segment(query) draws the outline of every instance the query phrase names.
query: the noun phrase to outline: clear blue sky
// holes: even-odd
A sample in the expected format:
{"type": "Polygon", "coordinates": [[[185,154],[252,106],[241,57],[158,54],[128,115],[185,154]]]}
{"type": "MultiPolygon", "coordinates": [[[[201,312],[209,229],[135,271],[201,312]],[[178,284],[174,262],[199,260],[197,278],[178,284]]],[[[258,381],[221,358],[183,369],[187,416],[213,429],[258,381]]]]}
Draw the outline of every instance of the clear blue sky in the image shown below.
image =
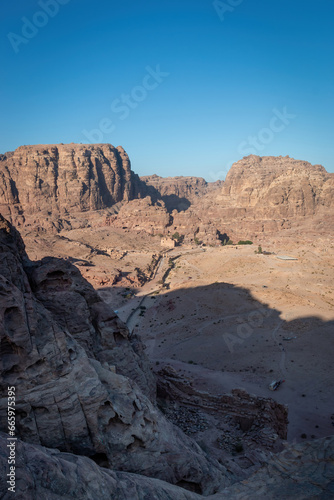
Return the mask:
{"type": "Polygon", "coordinates": [[[0,152],[10,151],[23,144],[83,142],[94,141],[122,145],[130,155],[133,169],[141,175],[156,173],[160,175],[196,175],[211,180],[222,178],[230,164],[251,152],[261,155],[286,155],[324,165],[328,171],[334,172],[333,118],[334,114],[334,0],[229,0],[218,2],[217,10],[211,0],[162,0],[158,1],[62,0],[49,0],[17,0],[13,2],[2,2],[0,28],[1,66],[0,97],[1,107],[0,152]],[[149,76],[158,66],[163,76],[149,76]],[[41,14],[43,1],[49,13],[41,14]]]}

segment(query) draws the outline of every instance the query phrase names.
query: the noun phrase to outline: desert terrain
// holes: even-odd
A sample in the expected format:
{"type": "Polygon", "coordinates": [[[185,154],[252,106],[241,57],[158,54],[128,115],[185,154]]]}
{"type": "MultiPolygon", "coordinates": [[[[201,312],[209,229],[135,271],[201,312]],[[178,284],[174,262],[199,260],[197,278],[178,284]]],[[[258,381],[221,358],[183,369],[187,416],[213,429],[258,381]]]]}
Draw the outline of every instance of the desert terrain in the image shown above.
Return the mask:
{"type": "Polygon", "coordinates": [[[331,346],[334,329],[334,246],[330,238],[307,238],[291,234],[273,239],[257,238],[257,244],[243,245],[177,247],[169,250],[160,249],[160,236],[150,236],[144,233],[135,234],[119,229],[99,228],[98,230],[80,229],[66,232],[66,241],[57,236],[49,247],[40,237],[39,246],[27,239],[27,251],[32,259],[40,258],[51,253],[56,256],[69,258],[80,270],[82,274],[114,309],[132,333],[140,335],[146,347],[146,352],[156,372],[167,364],[175,368],[181,377],[187,377],[195,387],[218,395],[239,387],[260,397],[270,397],[289,408],[288,441],[297,442],[307,438],[320,438],[333,433],[333,408],[334,388],[331,370],[333,354],[331,346]],[[268,390],[269,383],[284,378],[284,384],[275,392],[268,390]],[[119,270],[122,277],[114,285],[109,286],[119,270]],[[148,277],[153,255],[155,268],[153,275],[148,277]],[[139,283],[136,268],[147,278],[139,283]],[[258,245],[265,253],[257,254],[258,245]]]}
{"type": "MultiPolygon", "coordinates": [[[[85,490],[107,499],[111,490],[119,498],[129,499],[129,490],[137,489],[132,498],[207,498],[256,498],[260,488],[263,498],[296,489],[294,498],[310,498],[322,488],[331,488],[334,423],[332,362],[334,326],[334,256],[332,207],[333,177],[322,167],[286,157],[260,157],[251,155],[234,164],[225,181],[212,183],[194,177],[161,178],[153,175],[142,179],[133,173],[125,149],[108,145],[72,145],[26,146],[0,157],[0,217],[1,333],[1,374],[4,385],[20,387],[17,415],[18,446],[24,457],[36,457],[21,462],[22,485],[46,495],[55,487],[55,499],[67,498],[81,477],[100,478],[96,484],[85,481],[85,490]],[[59,473],[72,461],[77,467],[66,475],[67,486],[59,489],[59,473]],[[46,486],[34,472],[41,467],[53,478],[46,486]],[[268,387],[275,381],[282,381],[276,391],[268,387]]],[[[6,409],[3,397],[0,415],[1,431],[6,432],[6,409]]],[[[1,434],[1,446],[5,446],[5,434],[1,434]]]]}

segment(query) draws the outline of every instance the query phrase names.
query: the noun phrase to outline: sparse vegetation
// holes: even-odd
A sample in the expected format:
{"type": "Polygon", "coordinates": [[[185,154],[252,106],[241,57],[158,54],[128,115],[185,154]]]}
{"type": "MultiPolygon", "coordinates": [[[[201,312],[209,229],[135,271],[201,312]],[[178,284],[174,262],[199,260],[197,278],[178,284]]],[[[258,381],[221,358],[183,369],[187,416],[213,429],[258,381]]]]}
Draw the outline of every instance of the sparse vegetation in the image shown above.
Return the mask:
{"type": "Polygon", "coordinates": [[[252,241],[248,240],[241,240],[236,244],[241,245],[252,245],[253,243],[252,241]]]}
{"type": "Polygon", "coordinates": [[[196,245],[200,245],[201,243],[201,241],[196,237],[194,237],[194,242],[196,245]]]}
{"type": "Polygon", "coordinates": [[[173,239],[179,243],[182,239],[182,235],[179,234],[179,232],[175,232],[172,236],[172,240],[173,239]]]}

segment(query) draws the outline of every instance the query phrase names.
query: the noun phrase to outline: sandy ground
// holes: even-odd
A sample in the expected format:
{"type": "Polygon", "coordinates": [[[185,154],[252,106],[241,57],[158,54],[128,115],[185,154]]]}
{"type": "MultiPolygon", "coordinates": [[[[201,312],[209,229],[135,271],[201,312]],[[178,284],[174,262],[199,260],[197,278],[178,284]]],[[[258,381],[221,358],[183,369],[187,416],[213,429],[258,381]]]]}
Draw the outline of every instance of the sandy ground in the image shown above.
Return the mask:
{"type": "MultiPolygon", "coordinates": [[[[334,332],[334,299],[332,285],[334,276],[333,255],[328,248],[318,249],[303,247],[291,249],[290,254],[299,260],[289,261],[278,260],[276,255],[256,255],[253,247],[225,247],[184,254],[177,258],[167,280],[170,288],[155,295],[149,295],[160,287],[148,284],[140,290],[140,303],[137,296],[117,312],[125,321],[128,317],[130,305],[132,313],[127,325],[142,336],[150,358],[158,369],[166,362],[193,377],[195,386],[218,394],[239,387],[259,396],[271,397],[289,407],[289,426],[288,439],[300,441],[303,435],[316,438],[332,434],[334,430],[332,416],[334,412],[333,340],[334,332]],[[284,383],[276,393],[269,390],[268,384],[275,379],[285,379],[284,383]]],[[[279,255],[288,254],[285,248],[270,248],[279,255]]],[[[177,250],[169,255],[178,254],[177,250]]]]}
{"type": "Polygon", "coordinates": [[[84,275],[127,323],[130,330],[140,334],[147,347],[147,354],[157,370],[165,363],[172,364],[180,373],[191,377],[196,387],[217,394],[229,391],[234,388],[243,388],[256,395],[270,397],[289,407],[288,441],[323,437],[334,433],[334,376],[333,372],[334,346],[334,248],[329,239],[279,237],[274,240],[258,240],[256,246],[230,246],[215,248],[174,249],[162,258],[155,270],[155,277],[142,287],[128,279],[137,267],[146,272],[153,256],[162,252],[158,237],[99,228],[93,231],[85,229],[62,233],[66,240],[55,236],[53,240],[26,238],[28,252],[31,258],[39,258],[45,255],[72,258],[84,275]],[[108,279],[117,269],[121,270],[125,277],[115,286],[108,286],[108,279]],[[276,393],[269,390],[268,384],[277,378],[286,380],[276,393]],[[257,245],[261,245],[264,251],[274,252],[270,255],[256,254],[257,245]],[[174,263],[163,286],[161,281],[171,264],[170,257],[174,263]],[[298,260],[279,260],[276,255],[293,257],[298,260]]]}

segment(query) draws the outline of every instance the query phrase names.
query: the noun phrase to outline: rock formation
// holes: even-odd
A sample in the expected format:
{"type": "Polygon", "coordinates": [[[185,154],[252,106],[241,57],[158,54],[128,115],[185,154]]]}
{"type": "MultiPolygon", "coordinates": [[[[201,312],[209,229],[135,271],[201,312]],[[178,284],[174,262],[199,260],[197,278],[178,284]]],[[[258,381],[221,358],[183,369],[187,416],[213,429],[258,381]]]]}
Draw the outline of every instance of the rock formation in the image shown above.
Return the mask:
{"type": "Polygon", "coordinates": [[[151,197],[148,196],[138,200],[134,200],[128,203],[124,203],[116,215],[108,216],[106,219],[106,225],[136,231],[145,231],[151,234],[163,234],[171,224],[173,220],[162,201],[158,201],[153,204],[151,197]]]}
{"type": "Polygon", "coordinates": [[[225,182],[207,183],[204,179],[195,177],[174,177],[164,178],[154,175],[140,178],[132,172],[129,159],[123,148],[115,148],[109,144],[91,145],[70,144],[45,146],[22,146],[14,152],[0,155],[0,212],[22,230],[38,229],[42,228],[55,231],[80,227],[95,227],[107,224],[115,227],[166,235],[171,235],[176,231],[186,236],[185,242],[196,239],[207,244],[219,244],[223,239],[220,235],[238,239],[250,238],[260,233],[273,234],[310,220],[316,228],[319,216],[331,223],[328,215],[333,208],[334,190],[334,174],[328,174],[323,167],[285,157],[262,157],[251,155],[235,163],[227,175],[225,182]]]}
{"type": "MultiPolygon", "coordinates": [[[[191,210],[194,218],[198,217],[206,222],[208,227],[212,225],[223,233],[234,235],[245,238],[256,234],[267,233],[274,233],[318,216],[325,216],[333,209],[334,191],[334,174],[330,174],[320,165],[314,166],[307,162],[295,160],[288,157],[262,157],[251,155],[235,163],[231,168],[221,189],[215,191],[209,196],[205,196],[195,203],[191,210]]],[[[177,217],[174,222],[178,223],[177,217]]]]}
{"type": "Polygon", "coordinates": [[[23,146],[0,157],[0,212],[18,226],[30,224],[58,228],[62,223],[62,219],[70,219],[75,213],[94,211],[110,207],[121,201],[127,201],[136,197],[140,189],[140,180],[131,170],[129,158],[122,147],[115,148],[108,144],[92,145],[70,144],[52,145],[23,146]]]}
{"type": "MultiPolygon", "coordinates": [[[[23,500],[68,500],[75,498],[94,500],[140,500],[144,499],[175,500],[200,500],[204,497],[160,480],[124,472],[114,471],[99,467],[88,458],[45,448],[38,445],[26,444],[19,439],[16,446],[17,454],[16,491],[14,497],[23,500]]],[[[288,499],[295,500],[331,499],[334,494],[334,470],[333,466],[334,450],[334,438],[330,437],[295,445],[289,445],[280,455],[274,455],[260,470],[253,474],[246,480],[225,488],[222,492],[205,497],[208,500],[256,500],[263,498],[274,500],[288,499]]],[[[5,471],[8,451],[6,435],[0,432],[0,458],[1,470],[5,471]]],[[[3,473],[0,478],[0,492],[2,500],[10,500],[14,494],[7,490],[6,478],[3,473]]]]}
{"type": "Polygon", "coordinates": [[[181,176],[164,178],[157,175],[153,175],[149,176],[144,176],[139,179],[144,182],[147,187],[147,194],[151,197],[153,201],[160,199],[164,202],[166,207],[169,212],[176,210],[179,212],[185,210],[200,197],[222,186],[223,182],[219,181],[208,183],[203,178],[195,177],[189,177],[181,176]]]}
{"type": "MultiPolygon", "coordinates": [[[[130,339],[128,330],[108,305],[103,302],[74,266],[62,260],[48,259],[35,263],[28,261],[20,236],[7,221],[0,218],[0,305],[1,387],[15,386],[17,390],[16,419],[17,437],[27,442],[89,457],[102,466],[158,478],[206,494],[213,493],[230,482],[230,475],[224,467],[206,455],[198,445],[165,419],[154,403],[155,384],[138,338],[130,339]]],[[[4,393],[1,400],[0,431],[7,431],[7,399],[4,393]]]]}

